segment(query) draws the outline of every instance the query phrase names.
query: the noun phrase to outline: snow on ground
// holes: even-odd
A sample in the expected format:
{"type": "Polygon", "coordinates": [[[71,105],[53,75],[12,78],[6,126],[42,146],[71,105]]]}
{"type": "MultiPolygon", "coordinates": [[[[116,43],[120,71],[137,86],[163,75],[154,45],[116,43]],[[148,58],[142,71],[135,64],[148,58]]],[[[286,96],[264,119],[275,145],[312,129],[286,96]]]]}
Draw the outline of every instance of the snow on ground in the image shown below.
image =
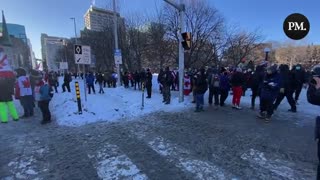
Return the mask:
{"type": "Polygon", "coordinates": [[[134,90],[130,88],[126,90],[124,87],[112,88],[104,88],[105,94],[98,94],[98,85],[95,85],[96,94],[87,94],[87,101],[85,101],[83,81],[79,79],[71,81],[71,93],[66,92],[61,94],[62,79],[60,79],[59,93],[55,94],[51,102],[52,113],[59,125],[78,126],[101,121],[115,121],[124,118],[131,118],[158,111],[173,112],[182,110],[190,105],[188,100],[183,103],[178,103],[178,92],[172,92],[171,105],[166,105],[162,103],[163,98],[158,89],[157,77],[153,77],[153,91],[151,99],[146,99],[147,93],[145,90],[144,101],[144,107],[142,110],[142,91],[134,90]],[[81,94],[81,99],[83,106],[83,113],[79,116],[75,92],[75,82],[78,80],[81,94]]]}
{"type": "MultiPolygon", "coordinates": [[[[221,168],[212,163],[208,161],[204,161],[193,158],[191,153],[185,149],[159,136],[160,137],[155,137],[148,141],[147,143],[149,147],[162,156],[167,158],[172,163],[176,164],[176,167],[181,168],[182,170],[195,175],[196,179],[206,179],[208,176],[211,179],[222,179],[220,180],[229,179],[236,179],[232,175],[221,168]]],[[[145,136],[143,132],[133,132],[139,139],[143,139],[145,136]]]]}
{"type": "Polygon", "coordinates": [[[133,162],[125,155],[118,155],[120,154],[120,150],[119,149],[116,145],[106,144],[103,148],[98,151],[97,155],[89,155],[87,156],[91,159],[95,159],[96,163],[95,165],[97,169],[97,173],[100,178],[103,179],[107,180],[112,179],[127,179],[140,180],[144,180],[148,179],[146,175],[142,173],[141,172],[133,162]]]}
{"type": "MultiPolygon", "coordinates": [[[[157,73],[153,77],[152,98],[148,99],[144,98],[144,107],[142,110],[142,92],[137,90],[133,90],[133,88],[126,89],[122,87],[114,88],[104,88],[105,94],[98,94],[98,85],[95,84],[96,94],[87,95],[87,101],[85,101],[83,80],[79,79],[75,79],[70,83],[71,89],[71,93],[66,92],[61,94],[62,89],[61,86],[63,82],[63,78],[60,78],[60,85],[58,88],[59,93],[55,94],[50,104],[52,115],[59,125],[72,126],[79,126],[95,122],[106,121],[110,122],[122,119],[129,119],[150,113],[159,111],[172,112],[182,111],[195,106],[195,105],[191,103],[192,99],[192,95],[186,96],[185,98],[185,102],[179,104],[178,91],[171,91],[171,105],[166,105],[162,103],[163,98],[159,91],[159,86],[157,82],[157,73]],[[77,105],[75,91],[75,81],[79,82],[83,110],[83,114],[79,115],[77,105]]],[[[306,90],[303,90],[301,94],[298,109],[299,114],[303,113],[304,118],[311,122],[318,114],[319,108],[308,103],[306,99],[306,90]]],[[[249,109],[251,100],[251,91],[248,90],[245,97],[241,97],[241,106],[249,109]]],[[[278,111],[285,112],[289,109],[289,106],[286,99],[284,99],[279,107],[278,111]]],[[[226,104],[231,104],[232,100],[232,95],[230,95],[226,101],[226,104]]],[[[205,96],[205,107],[208,103],[208,90],[205,96]]],[[[256,100],[256,107],[259,108],[259,97],[256,100]]],[[[22,114],[21,106],[19,109],[20,114],[22,114]]],[[[148,96],[146,91],[145,91],[144,97],[148,96]]],[[[16,102],[17,106],[21,105],[17,102],[16,102]]],[[[279,113],[275,113],[276,116],[279,113]]]]}

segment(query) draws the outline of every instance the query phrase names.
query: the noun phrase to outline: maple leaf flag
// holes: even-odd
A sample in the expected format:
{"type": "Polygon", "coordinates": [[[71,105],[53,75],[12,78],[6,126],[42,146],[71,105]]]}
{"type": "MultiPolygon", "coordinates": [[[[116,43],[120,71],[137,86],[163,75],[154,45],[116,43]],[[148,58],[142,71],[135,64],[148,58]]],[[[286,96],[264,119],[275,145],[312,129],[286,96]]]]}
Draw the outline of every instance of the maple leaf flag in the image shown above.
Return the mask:
{"type": "Polygon", "coordinates": [[[0,77],[13,77],[14,75],[14,74],[10,65],[8,61],[7,55],[5,54],[4,50],[0,45],[0,77]]]}

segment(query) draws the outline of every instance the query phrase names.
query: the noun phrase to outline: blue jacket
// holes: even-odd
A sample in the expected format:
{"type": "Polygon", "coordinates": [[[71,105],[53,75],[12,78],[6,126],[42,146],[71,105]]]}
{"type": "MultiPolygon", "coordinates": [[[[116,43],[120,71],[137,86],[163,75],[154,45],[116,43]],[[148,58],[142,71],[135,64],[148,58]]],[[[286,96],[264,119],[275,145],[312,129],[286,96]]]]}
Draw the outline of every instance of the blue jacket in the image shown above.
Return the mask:
{"type": "Polygon", "coordinates": [[[89,74],[86,78],[86,83],[89,85],[93,85],[94,83],[95,78],[94,78],[93,74],[89,74]]]}
{"type": "Polygon", "coordinates": [[[225,91],[229,91],[230,87],[230,83],[228,75],[221,75],[220,78],[220,89],[225,91]]]}
{"type": "Polygon", "coordinates": [[[51,100],[52,89],[51,88],[48,84],[45,84],[41,86],[40,89],[40,101],[49,100],[51,100]]]}
{"type": "Polygon", "coordinates": [[[279,93],[280,89],[281,81],[280,77],[278,73],[274,73],[276,74],[266,75],[262,84],[261,85],[261,93],[260,95],[262,99],[269,99],[273,101],[276,99],[279,93]]]}

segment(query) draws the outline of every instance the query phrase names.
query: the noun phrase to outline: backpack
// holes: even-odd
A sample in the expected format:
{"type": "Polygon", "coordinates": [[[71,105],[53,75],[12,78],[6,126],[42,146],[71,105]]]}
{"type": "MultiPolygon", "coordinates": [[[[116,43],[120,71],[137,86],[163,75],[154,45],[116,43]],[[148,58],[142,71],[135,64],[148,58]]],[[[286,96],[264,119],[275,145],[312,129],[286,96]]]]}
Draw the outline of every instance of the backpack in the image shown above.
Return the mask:
{"type": "Polygon", "coordinates": [[[214,74],[213,74],[211,78],[211,80],[210,85],[214,87],[220,87],[220,77],[218,75],[214,74]]]}
{"type": "Polygon", "coordinates": [[[320,89],[316,89],[316,87],[314,85],[310,84],[307,91],[307,99],[310,104],[316,105],[320,106],[320,89]]]}

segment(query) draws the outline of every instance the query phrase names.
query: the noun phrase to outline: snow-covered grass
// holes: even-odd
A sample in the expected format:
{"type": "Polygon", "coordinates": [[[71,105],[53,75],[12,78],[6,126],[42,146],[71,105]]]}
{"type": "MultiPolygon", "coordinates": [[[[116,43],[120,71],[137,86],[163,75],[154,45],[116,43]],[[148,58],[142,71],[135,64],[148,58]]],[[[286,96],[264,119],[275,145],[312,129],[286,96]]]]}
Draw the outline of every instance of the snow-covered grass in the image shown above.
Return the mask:
{"type": "MultiPolygon", "coordinates": [[[[96,94],[87,94],[87,101],[85,101],[83,80],[75,79],[71,82],[71,93],[66,92],[61,94],[61,86],[59,88],[59,93],[55,94],[51,103],[52,114],[54,115],[56,120],[60,125],[73,126],[78,126],[101,121],[115,121],[124,118],[132,118],[158,111],[173,112],[182,110],[191,105],[188,97],[184,103],[178,103],[178,92],[172,92],[171,104],[167,105],[161,102],[163,100],[162,96],[159,92],[157,80],[157,76],[153,76],[153,91],[151,99],[146,99],[147,94],[146,90],[144,96],[144,108],[142,108],[142,91],[134,90],[132,88],[126,89],[124,87],[112,88],[104,88],[105,94],[98,94],[98,85],[95,86],[96,94]],[[83,108],[83,113],[79,116],[75,92],[75,82],[78,81],[79,83],[83,108]]],[[[61,78],[60,80],[60,86],[63,83],[61,78]]]]}
{"type": "MultiPolygon", "coordinates": [[[[171,96],[171,104],[167,105],[162,103],[163,98],[159,91],[159,86],[157,82],[157,74],[153,75],[152,99],[146,99],[147,93],[145,90],[144,101],[144,108],[142,108],[142,92],[137,90],[133,90],[133,88],[125,89],[124,87],[110,88],[104,88],[105,94],[98,94],[98,85],[95,84],[96,94],[87,95],[87,101],[85,101],[83,80],[79,79],[74,79],[70,84],[72,93],[61,93],[62,77],[60,80],[59,93],[55,94],[50,106],[52,113],[59,125],[74,126],[79,126],[91,123],[103,121],[111,122],[123,119],[132,119],[139,116],[158,111],[173,112],[182,111],[194,107],[195,105],[191,103],[192,99],[192,94],[185,97],[185,101],[179,104],[178,91],[172,91],[171,96]],[[75,91],[75,82],[78,81],[80,88],[83,113],[79,116],[77,105],[75,91]]],[[[308,103],[306,99],[306,90],[303,90],[301,94],[298,109],[298,113],[304,115],[304,117],[313,121],[314,117],[318,115],[319,108],[308,103]]],[[[251,101],[251,91],[248,90],[245,97],[241,97],[241,106],[249,109],[251,101]]],[[[285,98],[277,111],[285,112],[290,108],[285,98]]],[[[230,95],[226,101],[226,104],[231,104],[232,99],[232,95],[230,95]]],[[[205,95],[205,103],[207,106],[208,98],[208,90],[205,95]]],[[[259,108],[259,97],[256,100],[256,107],[259,108]]]]}

